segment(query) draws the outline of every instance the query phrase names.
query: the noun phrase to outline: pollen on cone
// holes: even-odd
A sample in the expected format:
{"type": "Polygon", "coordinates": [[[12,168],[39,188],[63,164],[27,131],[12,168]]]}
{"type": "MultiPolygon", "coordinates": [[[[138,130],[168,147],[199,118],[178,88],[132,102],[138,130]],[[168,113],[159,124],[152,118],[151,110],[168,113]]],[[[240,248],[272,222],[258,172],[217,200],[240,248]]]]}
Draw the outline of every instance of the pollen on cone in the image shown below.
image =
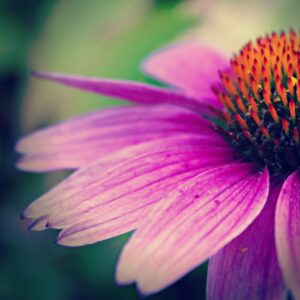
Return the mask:
{"type": "Polygon", "coordinates": [[[243,80],[242,81],[241,77],[238,77],[237,79],[239,87],[239,88],[244,96],[247,96],[248,92],[243,80]]]}
{"type": "Polygon", "coordinates": [[[229,108],[234,112],[236,112],[236,109],[231,99],[225,94],[222,95],[227,107],[229,108]]]}
{"type": "Polygon", "coordinates": [[[287,81],[289,92],[292,96],[294,93],[294,87],[293,82],[291,77],[289,77],[287,81]]]}
{"type": "Polygon", "coordinates": [[[254,111],[251,111],[250,114],[252,118],[255,122],[257,125],[257,126],[261,127],[262,125],[261,121],[258,116],[254,111]]]}
{"type": "Polygon", "coordinates": [[[247,138],[247,140],[248,138],[251,142],[253,139],[249,131],[245,129],[243,129],[242,133],[243,131],[243,133],[247,138]]]}
{"type": "Polygon", "coordinates": [[[253,92],[255,97],[258,98],[259,98],[257,83],[256,83],[254,78],[252,76],[250,80],[251,84],[251,88],[253,92]]]}
{"type": "Polygon", "coordinates": [[[265,127],[262,127],[260,128],[265,137],[270,138],[270,135],[268,131],[265,127]]]}
{"type": "Polygon", "coordinates": [[[238,122],[242,128],[247,129],[248,129],[248,126],[244,119],[242,119],[242,117],[236,114],[235,117],[238,122]]]}
{"type": "Polygon", "coordinates": [[[286,119],[282,119],[282,126],[285,133],[287,136],[289,133],[289,123],[286,119]]]}
{"type": "Polygon", "coordinates": [[[257,113],[258,111],[258,107],[256,102],[252,96],[249,96],[249,102],[251,107],[251,111],[252,110],[257,113]]]}
{"type": "Polygon", "coordinates": [[[235,95],[235,100],[237,104],[237,105],[242,112],[246,114],[247,112],[247,110],[240,97],[236,96],[235,95]]]}
{"type": "MultiPolygon", "coordinates": [[[[274,32],[272,34],[247,43],[230,61],[231,70],[220,71],[220,78],[223,85],[219,90],[225,104],[222,118],[229,125],[225,131],[230,132],[230,138],[234,145],[244,149],[246,156],[256,153],[264,162],[269,161],[269,165],[273,165],[278,156],[283,155],[285,147],[290,147],[299,141],[299,130],[293,130],[300,124],[296,124],[300,107],[300,33],[291,32],[278,34],[274,32]],[[274,149],[270,148],[273,144],[274,149]]],[[[300,166],[300,151],[296,150],[298,158],[300,166]]],[[[281,163],[273,168],[281,169],[281,163]]],[[[285,158],[281,157],[281,160],[286,162],[285,158]]]]}
{"type": "Polygon", "coordinates": [[[263,98],[267,105],[270,105],[271,103],[271,99],[270,101],[271,96],[269,91],[268,93],[268,90],[264,90],[263,93],[263,98]]]}
{"type": "Polygon", "coordinates": [[[294,101],[291,100],[289,103],[289,109],[292,120],[295,120],[296,114],[296,109],[294,101]]]}
{"type": "Polygon", "coordinates": [[[287,105],[288,101],[286,92],[285,87],[281,84],[278,90],[280,91],[280,95],[285,106],[287,105]]]}
{"type": "Polygon", "coordinates": [[[275,108],[271,103],[269,106],[269,108],[270,112],[273,119],[277,124],[279,120],[279,118],[275,108]]]}

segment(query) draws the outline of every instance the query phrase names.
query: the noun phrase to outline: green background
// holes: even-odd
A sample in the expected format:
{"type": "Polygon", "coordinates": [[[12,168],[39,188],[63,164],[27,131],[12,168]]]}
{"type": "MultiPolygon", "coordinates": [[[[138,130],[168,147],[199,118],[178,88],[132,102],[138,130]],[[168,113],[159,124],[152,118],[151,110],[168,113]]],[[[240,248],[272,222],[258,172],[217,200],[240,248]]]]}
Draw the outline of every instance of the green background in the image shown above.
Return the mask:
{"type": "MultiPolygon", "coordinates": [[[[27,173],[16,170],[14,166],[17,156],[13,150],[15,142],[22,134],[74,115],[106,106],[123,104],[119,101],[85,93],[30,78],[29,70],[36,69],[137,80],[156,83],[144,77],[139,70],[139,64],[148,53],[170,42],[185,39],[194,39],[212,44],[230,52],[257,35],[273,30],[287,29],[290,25],[299,30],[299,1],[207,1],[95,0],[52,0],[0,1],[0,118],[1,128],[0,161],[1,165],[0,226],[0,299],[30,299],[34,300],[67,299],[137,299],[141,297],[134,286],[124,287],[117,286],[114,279],[114,271],[118,256],[129,234],[93,245],[79,248],[64,248],[55,244],[56,231],[37,233],[28,232],[26,221],[19,220],[22,210],[33,200],[61,180],[67,174],[57,173],[48,175],[27,173]]],[[[149,297],[149,299],[204,299],[205,293],[206,267],[204,264],[174,285],[160,293],[149,297]]]]}

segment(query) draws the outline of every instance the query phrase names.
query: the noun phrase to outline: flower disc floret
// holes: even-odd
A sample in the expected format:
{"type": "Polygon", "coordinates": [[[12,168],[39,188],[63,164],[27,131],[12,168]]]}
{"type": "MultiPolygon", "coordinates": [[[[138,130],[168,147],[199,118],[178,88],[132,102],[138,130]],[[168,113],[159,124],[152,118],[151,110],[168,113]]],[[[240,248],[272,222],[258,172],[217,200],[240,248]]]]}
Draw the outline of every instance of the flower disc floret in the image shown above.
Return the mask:
{"type": "Polygon", "coordinates": [[[281,34],[273,33],[264,37],[260,37],[254,42],[250,41],[239,52],[232,57],[229,68],[219,72],[221,83],[212,87],[214,92],[223,106],[223,111],[218,115],[217,128],[231,143],[244,158],[267,165],[271,174],[289,174],[299,166],[300,162],[299,134],[300,126],[300,35],[291,29],[289,33],[282,32],[281,34]]]}

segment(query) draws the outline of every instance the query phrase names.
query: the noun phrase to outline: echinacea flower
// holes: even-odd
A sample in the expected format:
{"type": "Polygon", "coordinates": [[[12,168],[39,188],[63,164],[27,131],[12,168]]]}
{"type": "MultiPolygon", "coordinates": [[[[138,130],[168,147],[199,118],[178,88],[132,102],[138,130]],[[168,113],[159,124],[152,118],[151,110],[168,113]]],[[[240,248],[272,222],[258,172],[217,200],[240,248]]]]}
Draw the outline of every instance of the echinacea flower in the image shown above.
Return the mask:
{"type": "Polygon", "coordinates": [[[23,156],[17,165],[22,169],[36,171],[49,171],[74,168],[73,174],[29,206],[24,213],[25,218],[32,219],[31,228],[38,231],[47,228],[62,229],[57,239],[60,245],[77,246],[93,243],[135,230],[120,256],[116,275],[118,283],[127,284],[135,282],[144,295],[157,292],[174,282],[209,258],[207,299],[285,299],[287,290],[291,291],[295,299],[300,299],[300,149],[299,145],[300,115],[300,35],[291,30],[289,33],[271,34],[248,43],[230,59],[207,46],[190,43],[178,45],[164,49],[148,58],[143,65],[143,70],[149,75],[166,83],[169,88],[160,88],[140,83],[39,72],[33,73],[36,77],[88,91],[131,101],[136,105],[96,111],[38,131],[22,139],[16,147],[23,156]]]}

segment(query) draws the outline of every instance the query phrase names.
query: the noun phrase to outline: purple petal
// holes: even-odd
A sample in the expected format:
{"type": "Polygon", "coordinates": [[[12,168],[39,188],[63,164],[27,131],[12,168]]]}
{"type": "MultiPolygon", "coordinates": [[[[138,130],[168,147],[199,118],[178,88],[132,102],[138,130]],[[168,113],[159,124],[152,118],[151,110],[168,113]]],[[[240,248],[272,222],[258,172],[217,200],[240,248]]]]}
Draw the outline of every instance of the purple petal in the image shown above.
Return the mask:
{"type": "Polygon", "coordinates": [[[194,110],[207,112],[207,102],[204,107],[198,99],[185,94],[179,91],[161,88],[137,82],[121,80],[108,79],[92,77],[88,77],[58,73],[53,73],[38,71],[34,71],[33,74],[35,77],[52,81],[64,85],[97,94],[127,100],[136,103],[146,105],[150,105],[167,104],[185,107],[194,110]]]}
{"type": "Polygon", "coordinates": [[[75,227],[60,236],[60,243],[72,245],[85,243],[103,239],[103,234],[98,234],[108,222],[115,222],[117,217],[121,220],[114,224],[124,230],[118,223],[128,223],[128,216],[134,222],[127,231],[135,228],[139,219],[137,213],[145,215],[144,210],[148,210],[148,206],[162,199],[169,191],[173,190],[176,186],[199,173],[199,170],[212,165],[220,165],[233,159],[231,149],[227,151],[221,147],[214,149],[209,146],[205,149],[201,148],[178,148],[161,150],[137,157],[104,172],[101,172],[101,165],[97,162],[90,166],[81,169],[29,206],[24,213],[25,217],[38,219],[46,215],[48,219],[48,226],[59,228],[75,227]],[[94,232],[92,237],[90,231],[94,232]]]}
{"type": "MultiPolygon", "coordinates": [[[[111,185],[114,186],[113,192],[116,193],[117,182],[115,185],[114,180],[118,182],[121,172],[124,168],[124,176],[127,180],[121,183],[125,186],[118,192],[124,192],[126,188],[135,190],[134,183],[138,186],[145,184],[145,191],[143,193],[149,192],[153,193],[152,187],[148,189],[148,184],[153,181],[153,184],[157,184],[164,179],[163,188],[168,184],[175,184],[175,179],[170,178],[179,174],[183,171],[188,172],[192,170],[210,166],[215,164],[219,165],[234,159],[231,151],[225,151],[221,148],[213,148],[208,146],[205,150],[201,148],[181,148],[165,149],[158,152],[149,152],[134,159],[128,161],[113,168],[115,177],[111,178],[111,185]],[[147,180],[144,184],[142,180],[147,180]]],[[[105,208],[98,207],[99,203],[98,195],[101,193],[102,200],[104,191],[98,186],[103,180],[108,181],[107,174],[102,174],[99,180],[97,186],[90,188],[89,178],[83,183],[81,182],[85,189],[89,188],[89,191],[77,192],[69,201],[64,199],[65,203],[68,207],[64,211],[50,217],[51,226],[60,227],[64,227],[71,223],[77,222],[79,217],[91,217],[93,220],[98,208],[103,215],[105,208]],[[90,193],[97,196],[91,199],[90,193]]],[[[99,166],[97,162],[89,172],[99,172],[99,166]]],[[[136,205],[140,205],[140,200],[136,205]]],[[[176,182],[176,186],[180,183],[176,182]]],[[[131,197],[133,192],[130,192],[131,197]]],[[[112,208],[106,207],[110,210],[112,208]]],[[[137,189],[140,191],[140,187],[137,189]]]]}
{"type": "Polygon", "coordinates": [[[295,298],[296,299],[300,299],[300,180],[299,171],[297,170],[288,177],[285,181],[279,196],[276,209],[275,228],[276,243],[279,261],[286,284],[291,290],[295,298]]]}
{"type": "Polygon", "coordinates": [[[46,229],[48,221],[47,217],[46,216],[42,216],[38,218],[33,220],[29,225],[29,229],[32,231],[40,231],[46,229]]]}
{"type": "Polygon", "coordinates": [[[221,144],[225,143],[220,136],[209,127],[209,125],[196,114],[185,109],[166,106],[159,106],[154,108],[140,107],[123,107],[110,109],[99,111],[74,118],[57,125],[44,129],[38,131],[20,140],[16,148],[19,152],[27,155],[19,161],[18,166],[23,169],[37,171],[44,171],[69,168],[72,169],[80,167],[98,159],[129,147],[134,146],[153,141],[166,139],[186,134],[193,135],[203,136],[205,141],[210,140],[215,143],[221,144]]]}
{"type": "MultiPolygon", "coordinates": [[[[211,147],[222,147],[229,148],[229,144],[221,143],[226,141],[212,140],[208,135],[207,137],[196,134],[177,134],[179,135],[165,136],[159,136],[153,141],[147,141],[137,145],[129,146],[125,146],[123,149],[97,155],[97,156],[101,157],[101,161],[96,159],[96,154],[87,160],[87,151],[79,152],[72,151],[70,154],[68,152],[46,153],[26,155],[21,158],[18,163],[18,167],[24,170],[28,170],[41,172],[61,169],[69,169],[71,165],[74,166],[76,161],[78,166],[83,166],[89,163],[89,161],[98,161],[100,167],[101,162],[102,171],[118,164],[126,160],[139,155],[144,154],[155,149],[166,149],[171,147],[180,146],[184,148],[204,144],[208,145],[211,147]]],[[[94,149],[90,149],[90,152],[95,151],[100,152],[98,148],[94,149]]]]}
{"type": "Polygon", "coordinates": [[[220,107],[220,104],[214,95],[211,90],[211,85],[219,80],[218,70],[227,68],[229,64],[228,58],[216,50],[207,46],[191,43],[185,43],[161,50],[148,58],[143,65],[143,69],[147,74],[167,83],[182,89],[190,96],[195,97],[201,101],[220,107]]]}
{"type": "Polygon", "coordinates": [[[208,300],[248,299],[255,300],[276,300],[285,299],[285,289],[276,253],[274,234],[274,227],[275,207],[281,184],[271,185],[269,199],[262,212],[250,226],[241,234],[214,256],[210,259],[208,272],[207,295],[208,300]]]}
{"type": "Polygon", "coordinates": [[[186,183],[178,187],[176,191],[168,196],[168,201],[165,200],[153,210],[136,232],[125,247],[119,262],[117,274],[117,280],[121,283],[129,283],[136,280],[142,292],[146,294],[156,292],[174,282],[210,257],[243,231],[255,219],[262,209],[267,199],[269,182],[268,170],[257,172],[252,164],[242,164],[237,163],[215,168],[213,168],[195,177],[186,183]]]}
{"type": "Polygon", "coordinates": [[[67,246],[78,246],[95,243],[136,229],[155,204],[164,198],[166,194],[176,188],[176,186],[190,179],[199,173],[199,169],[193,169],[189,171],[185,170],[180,170],[176,173],[171,174],[166,178],[162,178],[148,184],[148,185],[124,195],[118,195],[113,198],[109,193],[105,193],[97,198],[98,204],[93,203],[94,207],[79,212],[75,212],[70,216],[63,216],[63,214],[58,215],[58,220],[50,221],[51,226],[54,222],[54,227],[67,227],[60,232],[58,239],[59,244],[67,246]],[[101,200],[107,197],[106,201],[101,200]],[[61,225],[57,225],[60,221],[61,225]]]}

